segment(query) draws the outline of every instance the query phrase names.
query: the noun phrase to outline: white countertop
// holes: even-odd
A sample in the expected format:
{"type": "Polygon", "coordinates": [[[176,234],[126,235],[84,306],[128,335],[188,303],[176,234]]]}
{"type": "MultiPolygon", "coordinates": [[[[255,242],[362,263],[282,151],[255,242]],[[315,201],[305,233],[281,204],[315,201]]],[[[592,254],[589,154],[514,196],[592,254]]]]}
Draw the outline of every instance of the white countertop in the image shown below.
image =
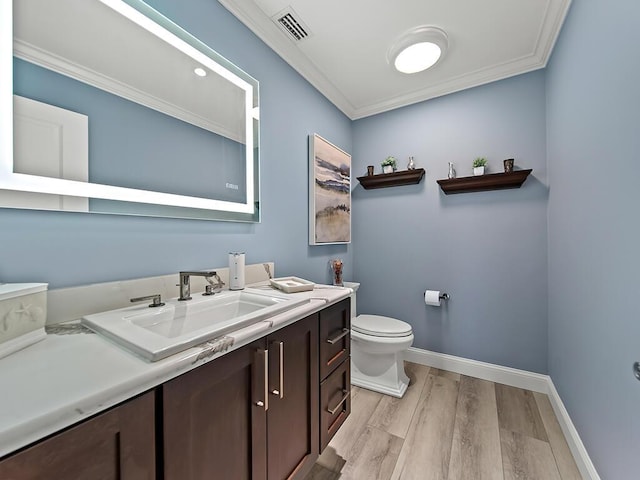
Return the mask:
{"type": "Polygon", "coordinates": [[[318,285],[312,291],[289,294],[296,297],[310,299],[308,303],[259,323],[225,336],[224,352],[210,346],[197,346],[152,364],[76,323],[67,331],[62,328],[51,327],[48,334],[44,340],[0,360],[0,457],[98,413],[165,382],[282,327],[301,319],[349,296],[352,289],[318,285]]]}

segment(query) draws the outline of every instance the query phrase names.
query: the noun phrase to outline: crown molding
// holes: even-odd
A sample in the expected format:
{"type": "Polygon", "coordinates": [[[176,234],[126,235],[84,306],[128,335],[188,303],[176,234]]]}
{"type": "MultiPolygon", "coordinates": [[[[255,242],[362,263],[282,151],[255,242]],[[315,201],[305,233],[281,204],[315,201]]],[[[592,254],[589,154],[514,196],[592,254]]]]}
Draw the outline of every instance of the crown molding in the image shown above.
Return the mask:
{"type": "Polygon", "coordinates": [[[470,88],[486,84],[546,67],[548,61],[570,6],[571,0],[548,1],[544,15],[544,19],[537,37],[535,46],[531,54],[503,63],[494,65],[459,76],[440,83],[381,101],[357,107],[298,49],[293,41],[288,39],[263,11],[259,9],[253,1],[239,0],[217,0],[228,10],[348,117],[352,120],[363,118],[470,88]]]}

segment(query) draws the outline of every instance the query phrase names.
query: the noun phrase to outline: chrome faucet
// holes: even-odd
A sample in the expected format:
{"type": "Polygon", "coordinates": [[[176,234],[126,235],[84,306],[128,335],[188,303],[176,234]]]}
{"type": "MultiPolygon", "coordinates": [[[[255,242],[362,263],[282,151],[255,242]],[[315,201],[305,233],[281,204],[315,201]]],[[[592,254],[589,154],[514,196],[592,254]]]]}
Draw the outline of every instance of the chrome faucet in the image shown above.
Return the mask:
{"type": "Polygon", "coordinates": [[[213,271],[185,271],[179,273],[179,283],[180,295],[178,300],[183,301],[189,300],[192,298],[190,294],[190,276],[202,276],[208,278],[215,276],[217,277],[217,272],[213,271]]]}

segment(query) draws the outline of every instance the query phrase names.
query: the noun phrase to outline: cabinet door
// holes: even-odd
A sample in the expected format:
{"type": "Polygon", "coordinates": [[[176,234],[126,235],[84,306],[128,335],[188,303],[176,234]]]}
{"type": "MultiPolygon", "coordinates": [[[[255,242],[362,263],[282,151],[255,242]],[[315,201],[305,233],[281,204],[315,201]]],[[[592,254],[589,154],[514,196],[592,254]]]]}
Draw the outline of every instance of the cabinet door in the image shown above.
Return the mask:
{"type": "Polygon", "coordinates": [[[269,364],[269,406],[267,414],[267,424],[268,476],[269,480],[277,480],[303,478],[311,469],[319,454],[318,407],[319,398],[318,355],[318,315],[314,314],[268,336],[269,364]]]}
{"type": "Polygon", "coordinates": [[[205,479],[266,480],[266,411],[264,407],[266,361],[265,340],[261,339],[199,367],[163,385],[163,406],[164,464],[165,480],[198,480],[205,479]]]}
{"type": "Polygon", "coordinates": [[[351,313],[350,304],[350,299],[346,299],[325,309],[320,312],[320,378],[324,379],[346,359],[350,356],[350,317],[351,313]]]}
{"type": "Polygon", "coordinates": [[[155,442],[154,393],[150,392],[123,404],[9,457],[0,462],[0,478],[16,480],[51,479],[80,480],[150,480],[155,479],[155,442]]]}

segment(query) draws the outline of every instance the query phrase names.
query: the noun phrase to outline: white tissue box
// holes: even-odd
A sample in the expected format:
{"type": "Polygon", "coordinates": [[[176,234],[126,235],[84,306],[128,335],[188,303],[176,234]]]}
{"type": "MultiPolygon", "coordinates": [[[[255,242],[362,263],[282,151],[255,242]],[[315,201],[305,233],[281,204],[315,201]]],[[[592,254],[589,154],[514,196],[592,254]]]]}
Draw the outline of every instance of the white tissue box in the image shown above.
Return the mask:
{"type": "Polygon", "coordinates": [[[41,283],[23,283],[21,284],[0,284],[0,358],[28,346],[45,338],[46,334],[44,328],[46,320],[47,296],[47,284],[41,283]]]}

